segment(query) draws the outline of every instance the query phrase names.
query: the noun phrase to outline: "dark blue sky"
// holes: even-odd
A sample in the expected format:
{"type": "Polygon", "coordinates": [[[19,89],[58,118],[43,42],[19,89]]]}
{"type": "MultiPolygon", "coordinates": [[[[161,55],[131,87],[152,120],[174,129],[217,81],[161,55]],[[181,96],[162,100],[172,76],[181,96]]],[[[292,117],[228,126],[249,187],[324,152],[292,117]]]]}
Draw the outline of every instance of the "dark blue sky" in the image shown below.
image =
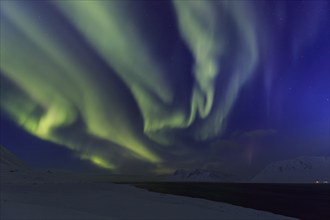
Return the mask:
{"type": "Polygon", "coordinates": [[[166,173],[178,168],[208,168],[243,176],[252,175],[270,162],[305,155],[329,155],[330,30],[330,5],[328,1],[238,1],[227,3],[223,1],[184,2],[164,2],[136,1],[115,2],[99,1],[79,5],[73,2],[41,2],[3,1],[1,5],[1,110],[1,143],[34,167],[82,170],[97,170],[101,167],[123,173],[166,173]]]}

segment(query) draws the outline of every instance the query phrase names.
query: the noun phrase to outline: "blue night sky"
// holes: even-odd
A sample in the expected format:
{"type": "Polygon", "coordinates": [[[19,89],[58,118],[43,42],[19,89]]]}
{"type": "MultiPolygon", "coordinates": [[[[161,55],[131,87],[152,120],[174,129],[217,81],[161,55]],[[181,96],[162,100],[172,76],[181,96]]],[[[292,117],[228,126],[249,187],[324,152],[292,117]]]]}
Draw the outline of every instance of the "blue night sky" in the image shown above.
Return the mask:
{"type": "Polygon", "coordinates": [[[270,162],[302,156],[329,156],[329,146],[330,30],[330,5],[328,1],[259,1],[33,1],[1,1],[0,67],[1,79],[1,143],[33,167],[81,170],[108,170],[115,173],[142,174],[160,174],[169,173],[178,168],[206,168],[246,177],[254,174],[270,162]]]}

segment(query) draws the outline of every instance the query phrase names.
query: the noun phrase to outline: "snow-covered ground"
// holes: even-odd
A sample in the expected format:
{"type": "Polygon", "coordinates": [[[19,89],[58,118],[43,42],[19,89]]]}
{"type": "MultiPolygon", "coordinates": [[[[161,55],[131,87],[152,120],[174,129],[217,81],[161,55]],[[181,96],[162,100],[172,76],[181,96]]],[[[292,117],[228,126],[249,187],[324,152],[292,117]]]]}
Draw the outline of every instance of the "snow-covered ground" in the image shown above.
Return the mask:
{"type": "Polygon", "coordinates": [[[252,179],[252,182],[258,182],[281,183],[314,183],[318,181],[320,183],[326,182],[330,182],[330,157],[301,157],[293,159],[274,162],[269,165],[257,175],[252,179]]]}
{"type": "Polygon", "coordinates": [[[99,182],[92,179],[82,178],[74,175],[46,172],[36,172],[28,168],[10,153],[7,152],[0,155],[1,174],[1,202],[0,219],[40,219],[44,220],[49,219],[149,219],[260,219],[292,219],[290,218],[270,213],[236,206],[224,203],[214,202],[203,199],[198,199],[150,192],[127,185],[120,185],[112,183],[99,182]]]}

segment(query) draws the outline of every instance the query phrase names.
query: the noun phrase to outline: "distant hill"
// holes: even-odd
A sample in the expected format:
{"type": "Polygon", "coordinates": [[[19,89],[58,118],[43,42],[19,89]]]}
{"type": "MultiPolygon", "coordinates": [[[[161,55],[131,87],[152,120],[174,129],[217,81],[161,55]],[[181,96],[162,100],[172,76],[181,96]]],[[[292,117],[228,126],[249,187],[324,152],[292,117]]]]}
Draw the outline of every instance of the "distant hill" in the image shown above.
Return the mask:
{"type": "Polygon", "coordinates": [[[24,162],[19,159],[12,153],[4,147],[0,145],[0,169],[3,171],[11,171],[13,172],[19,170],[28,170],[30,169],[24,162]]]}
{"type": "Polygon", "coordinates": [[[327,181],[330,182],[330,157],[306,157],[306,156],[289,160],[285,160],[272,163],[269,165],[257,175],[252,179],[252,182],[287,183],[315,183],[316,181],[321,182],[327,181]]]}
{"type": "Polygon", "coordinates": [[[19,159],[12,153],[4,147],[0,145],[0,182],[9,184],[16,183],[36,182],[37,180],[35,179],[41,179],[35,175],[34,176],[33,169],[32,169],[22,161],[19,159]]]}
{"type": "Polygon", "coordinates": [[[171,175],[166,178],[167,181],[175,181],[186,182],[184,181],[191,182],[231,182],[235,181],[235,177],[225,174],[213,171],[202,169],[195,169],[191,170],[183,169],[178,169],[171,175]]]}

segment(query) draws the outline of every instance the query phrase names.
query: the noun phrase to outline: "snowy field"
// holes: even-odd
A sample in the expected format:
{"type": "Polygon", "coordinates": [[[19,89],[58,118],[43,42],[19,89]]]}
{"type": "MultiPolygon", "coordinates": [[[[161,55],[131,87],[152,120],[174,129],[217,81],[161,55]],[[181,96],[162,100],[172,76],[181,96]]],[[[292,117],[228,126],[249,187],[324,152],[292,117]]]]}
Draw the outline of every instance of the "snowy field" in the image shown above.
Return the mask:
{"type": "Polygon", "coordinates": [[[1,219],[290,219],[285,217],[265,212],[244,208],[223,203],[213,202],[207,200],[153,193],[140,189],[125,185],[119,185],[108,183],[85,183],[81,182],[55,183],[47,183],[39,181],[31,183],[9,184],[2,183],[1,188],[1,219]]]}
{"type": "Polygon", "coordinates": [[[129,186],[121,185],[94,183],[27,183],[25,184],[3,184],[1,187],[1,219],[217,219],[221,218],[226,219],[289,219],[284,217],[264,212],[239,207],[222,203],[213,202],[201,199],[193,199],[186,197],[168,195],[152,193],[129,186]]]}

